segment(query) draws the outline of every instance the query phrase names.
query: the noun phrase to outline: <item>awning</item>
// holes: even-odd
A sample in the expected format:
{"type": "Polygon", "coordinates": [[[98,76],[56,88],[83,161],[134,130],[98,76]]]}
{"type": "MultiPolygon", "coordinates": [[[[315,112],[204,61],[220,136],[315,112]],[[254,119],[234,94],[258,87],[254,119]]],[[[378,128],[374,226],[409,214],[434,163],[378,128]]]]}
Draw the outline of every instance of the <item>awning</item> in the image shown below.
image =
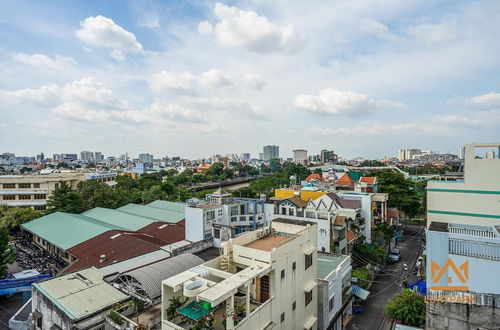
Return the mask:
{"type": "Polygon", "coordinates": [[[304,329],[308,329],[312,328],[317,321],[317,318],[313,316],[311,316],[307,321],[304,326],[304,329]]]}
{"type": "Polygon", "coordinates": [[[308,292],[309,292],[314,289],[314,288],[317,284],[317,282],[316,281],[312,281],[308,283],[304,288],[305,291],[308,292]]]}
{"type": "Polygon", "coordinates": [[[352,287],[354,288],[354,290],[353,294],[360,298],[364,300],[366,300],[368,297],[370,293],[369,291],[365,290],[362,288],[356,285],[352,287]]]}

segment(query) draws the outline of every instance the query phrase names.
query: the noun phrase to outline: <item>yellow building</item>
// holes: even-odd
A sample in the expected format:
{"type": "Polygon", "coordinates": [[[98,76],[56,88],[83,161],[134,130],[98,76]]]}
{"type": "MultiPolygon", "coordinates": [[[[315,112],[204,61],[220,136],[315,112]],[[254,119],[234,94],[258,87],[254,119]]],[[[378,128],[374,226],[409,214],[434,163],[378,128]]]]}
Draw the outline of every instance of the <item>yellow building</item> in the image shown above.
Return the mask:
{"type": "Polygon", "coordinates": [[[116,173],[50,173],[52,174],[28,175],[12,175],[0,176],[0,203],[9,206],[26,207],[30,207],[36,210],[45,210],[47,200],[54,190],[58,188],[61,181],[66,182],[73,190],[79,182],[87,180],[94,180],[111,185],[116,184],[115,179],[116,173]]]}

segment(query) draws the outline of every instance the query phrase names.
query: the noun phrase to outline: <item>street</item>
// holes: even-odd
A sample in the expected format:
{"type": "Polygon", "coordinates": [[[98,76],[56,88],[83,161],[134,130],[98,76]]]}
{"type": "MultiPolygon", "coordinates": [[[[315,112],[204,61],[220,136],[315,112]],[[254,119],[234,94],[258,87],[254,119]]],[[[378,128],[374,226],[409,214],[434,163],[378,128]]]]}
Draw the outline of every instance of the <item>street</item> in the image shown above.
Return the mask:
{"type": "Polygon", "coordinates": [[[390,329],[391,322],[385,316],[384,311],[384,307],[388,300],[402,289],[401,283],[408,277],[408,282],[416,281],[416,277],[413,273],[413,269],[417,258],[420,251],[422,242],[420,234],[421,227],[408,225],[407,228],[408,233],[404,235],[407,239],[398,243],[396,248],[400,249],[401,259],[398,263],[386,265],[378,274],[369,290],[370,294],[365,302],[360,306],[365,310],[360,314],[355,314],[353,318],[346,328],[352,330],[359,330],[374,329],[381,330],[390,329]],[[404,262],[407,264],[408,270],[404,272],[403,267],[404,262]]]}

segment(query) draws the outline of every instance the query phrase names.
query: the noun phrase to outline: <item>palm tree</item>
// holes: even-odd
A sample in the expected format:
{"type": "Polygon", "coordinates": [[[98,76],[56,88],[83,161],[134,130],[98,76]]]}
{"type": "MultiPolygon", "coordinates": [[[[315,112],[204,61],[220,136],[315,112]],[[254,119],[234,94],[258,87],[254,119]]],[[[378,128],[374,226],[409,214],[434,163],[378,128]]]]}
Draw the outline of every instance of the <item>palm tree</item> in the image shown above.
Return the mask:
{"type": "Polygon", "coordinates": [[[138,325],[139,321],[139,312],[143,309],[144,305],[144,302],[141,300],[135,297],[134,296],[130,302],[129,300],[128,307],[134,312],[132,313],[136,314],[136,322],[138,325]]]}

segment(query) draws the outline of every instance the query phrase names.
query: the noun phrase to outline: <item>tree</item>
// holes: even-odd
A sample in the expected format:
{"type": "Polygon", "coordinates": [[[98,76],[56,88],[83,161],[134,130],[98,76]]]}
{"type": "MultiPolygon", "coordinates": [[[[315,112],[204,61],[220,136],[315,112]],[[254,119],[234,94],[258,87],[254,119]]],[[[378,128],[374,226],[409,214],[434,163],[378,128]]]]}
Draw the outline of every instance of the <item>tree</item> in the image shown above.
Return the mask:
{"type": "Polygon", "coordinates": [[[369,270],[365,267],[362,267],[352,270],[352,277],[357,278],[358,282],[357,283],[360,287],[367,290],[371,282],[371,275],[369,270]]]}
{"type": "Polygon", "coordinates": [[[215,175],[219,176],[223,174],[224,166],[221,162],[216,162],[206,171],[206,175],[215,175]]]}
{"type": "Polygon", "coordinates": [[[59,184],[59,188],[55,189],[53,193],[49,198],[47,202],[47,213],[59,212],[76,213],[80,213],[84,211],[85,207],[83,199],[81,195],[78,191],[73,190],[66,182],[60,180],[59,184]]]}
{"type": "Polygon", "coordinates": [[[4,210],[0,211],[0,228],[10,230],[24,223],[32,220],[42,216],[42,212],[27,208],[11,207],[4,210]]]}
{"type": "Polygon", "coordinates": [[[132,297],[132,300],[128,302],[128,307],[132,310],[135,315],[136,313],[136,323],[139,323],[139,312],[143,309],[144,305],[144,302],[141,300],[135,297],[132,297]]]}
{"type": "Polygon", "coordinates": [[[90,180],[88,181],[80,182],[78,186],[78,190],[82,197],[84,201],[86,209],[91,209],[97,207],[116,208],[118,203],[114,189],[104,183],[100,183],[94,180],[90,180]]]}
{"type": "Polygon", "coordinates": [[[389,300],[385,307],[385,313],[387,314],[388,318],[396,322],[400,322],[406,325],[420,328],[425,326],[426,316],[426,307],[424,297],[413,290],[407,289],[403,289],[401,293],[397,294],[396,296],[389,300]]]}
{"type": "Polygon", "coordinates": [[[141,194],[143,204],[144,203],[148,203],[152,202],[156,200],[166,200],[167,196],[165,192],[163,191],[159,185],[155,185],[157,186],[152,186],[149,190],[142,192],[142,196],[141,194]]]}
{"type": "Polygon", "coordinates": [[[0,228],[0,278],[5,278],[7,274],[7,264],[11,264],[15,261],[14,256],[14,249],[9,243],[10,237],[6,228],[0,228]]]}

